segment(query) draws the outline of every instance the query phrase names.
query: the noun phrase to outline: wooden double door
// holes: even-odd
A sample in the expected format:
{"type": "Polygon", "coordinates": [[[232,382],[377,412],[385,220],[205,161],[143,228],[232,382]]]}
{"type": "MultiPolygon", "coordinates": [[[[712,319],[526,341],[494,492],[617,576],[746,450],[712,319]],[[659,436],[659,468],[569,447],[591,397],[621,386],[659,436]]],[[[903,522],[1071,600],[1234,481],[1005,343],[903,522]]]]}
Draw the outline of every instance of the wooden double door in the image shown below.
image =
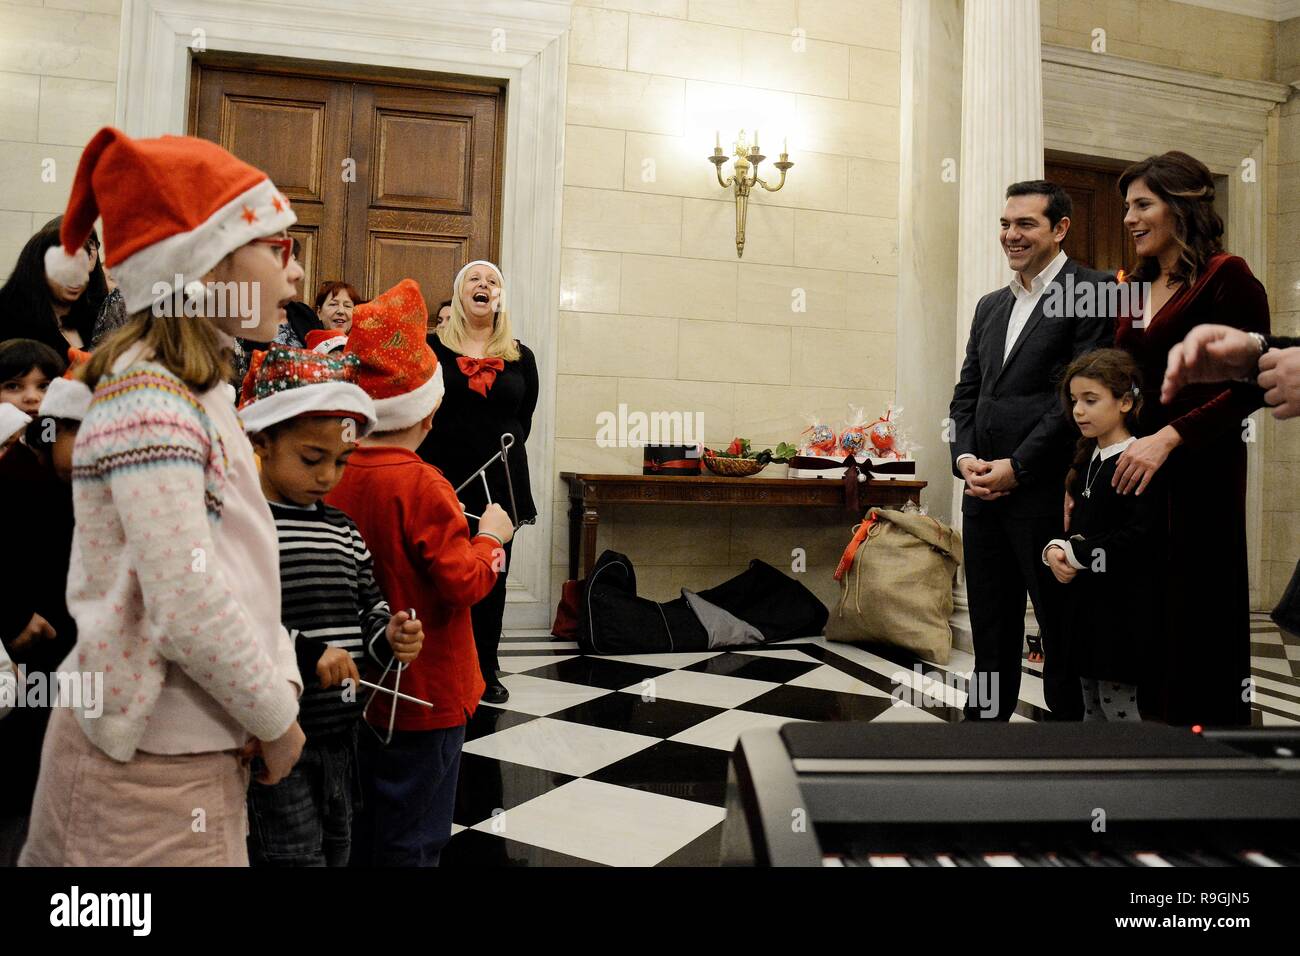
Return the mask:
{"type": "Polygon", "coordinates": [[[505,89],[477,80],[383,71],[345,71],[332,66],[227,54],[205,54],[193,58],[188,132],[215,141],[245,161],[265,171],[291,203],[299,219],[289,232],[300,240],[304,300],[310,304],[321,281],[348,280],[364,298],[370,298],[408,277],[419,283],[431,312],[450,295],[455,272],[472,259],[498,260],[505,122],[505,89]]]}

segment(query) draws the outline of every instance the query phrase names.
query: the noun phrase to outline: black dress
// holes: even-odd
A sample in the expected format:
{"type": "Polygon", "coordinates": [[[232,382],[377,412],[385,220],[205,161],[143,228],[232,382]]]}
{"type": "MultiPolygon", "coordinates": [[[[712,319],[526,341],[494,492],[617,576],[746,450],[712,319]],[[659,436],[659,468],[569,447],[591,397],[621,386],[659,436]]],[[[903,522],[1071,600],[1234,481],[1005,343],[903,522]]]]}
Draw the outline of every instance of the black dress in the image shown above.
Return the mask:
{"type": "Polygon", "coordinates": [[[1141,495],[1119,495],[1111,484],[1121,454],[1116,453],[1103,461],[1092,459],[1091,482],[1086,484],[1087,470],[1083,468],[1069,488],[1074,501],[1068,536],[1076,561],[1085,566],[1065,587],[1063,633],[1071,670],[1080,677],[1138,685],[1140,691],[1149,671],[1161,668],[1157,655],[1163,648],[1165,571],[1167,564],[1167,498],[1159,471],[1141,495]]]}
{"type": "MultiPolygon", "coordinates": [[[[515,441],[507,457],[517,513],[511,510],[509,488],[502,468],[497,463],[487,470],[488,485],[493,501],[509,512],[516,525],[535,522],[537,514],[530,487],[525,443],[530,433],[532,418],[538,398],[538,375],[534,354],[521,343],[519,360],[507,362],[484,397],[469,387],[469,380],[455,361],[461,357],[433,336],[431,343],[443,372],[445,393],[441,407],[433,419],[432,428],[417,452],[424,460],[438,467],[455,488],[499,450],[501,434],[512,433],[515,441]]],[[[486,502],[482,481],[477,478],[457,495],[470,513],[481,514],[486,502]]]]}
{"type": "MultiPolygon", "coordinates": [[[[538,375],[534,354],[520,343],[520,359],[505,363],[484,397],[469,387],[469,379],[457,364],[459,354],[446,347],[436,335],[429,338],[444,376],[445,396],[433,421],[432,430],[417,451],[423,459],[439,468],[454,488],[461,484],[499,450],[502,433],[515,436],[507,457],[510,484],[500,463],[495,463],[485,472],[492,501],[505,509],[517,525],[534,523],[537,515],[529,482],[526,443],[538,397],[538,375]],[[514,509],[511,505],[511,484],[513,488],[514,509]]],[[[491,593],[470,610],[481,672],[488,687],[499,684],[497,655],[506,598],[506,591],[512,542],[505,545],[506,573],[500,574],[491,593]]],[[[457,494],[469,513],[480,515],[487,502],[482,480],[477,477],[457,494]]],[[[477,531],[477,519],[470,518],[471,533],[477,531]]]]}

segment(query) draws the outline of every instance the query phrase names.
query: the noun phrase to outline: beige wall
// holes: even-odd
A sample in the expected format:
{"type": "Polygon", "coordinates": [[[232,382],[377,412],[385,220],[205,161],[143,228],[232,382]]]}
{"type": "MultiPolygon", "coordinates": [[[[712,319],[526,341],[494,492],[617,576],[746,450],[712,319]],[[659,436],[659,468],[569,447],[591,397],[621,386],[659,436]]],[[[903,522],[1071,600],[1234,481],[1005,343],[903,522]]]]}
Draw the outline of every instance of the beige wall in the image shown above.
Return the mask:
{"type": "MultiPolygon", "coordinates": [[[[900,0],[610,0],[597,4],[578,1],[573,12],[568,85],[557,420],[558,470],[639,472],[641,449],[596,447],[595,415],[626,402],[630,410],[703,411],[706,443],[717,445],[743,435],[760,447],[795,440],[809,414],[841,419],[849,402],[864,404],[872,417],[884,411],[895,390],[900,0]],[[745,255],[736,259],[734,204],[706,160],[720,127],[724,141],[758,124],[766,152],[773,157],[786,134],[794,166],[784,191],[751,199],[745,255]],[[807,312],[792,312],[794,289],[806,290],[807,312]],[[792,51],[794,29],[806,30],[806,51],[792,51]],[[646,162],[654,162],[655,182],[642,181],[646,162]]],[[[718,582],[755,556],[789,568],[792,547],[808,549],[807,581],[829,596],[829,572],[850,535],[847,515],[656,508],[617,509],[601,526],[601,544],[628,552],[638,566],[642,593],[659,598],[718,582]]],[[[566,523],[559,520],[554,535],[555,588],[565,578],[566,523]]],[[[568,508],[557,480],[554,504],[558,516],[568,508]]]]}
{"type": "Polygon", "coordinates": [[[36,229],[64,209],[82,146],[99,127],[113,122],[117,71],[121,0],[0,0],[0,170],[0,277],[7,277],[22,245],[36,229]],[[53,159],[54,182],[42,182],[42,169],[46,159],[53,159]]]}
{"type": "Polygon", "coordinates": [[[1166,0],[1041,0],[1043,42],[1081,49],[1092,49],[1094,29],[1105,29],[1106,53],[1148,62],[1240,79],[1272,80],[1274,76],[1274,54],[1276,27],[1274,22],[1166,0]]]}

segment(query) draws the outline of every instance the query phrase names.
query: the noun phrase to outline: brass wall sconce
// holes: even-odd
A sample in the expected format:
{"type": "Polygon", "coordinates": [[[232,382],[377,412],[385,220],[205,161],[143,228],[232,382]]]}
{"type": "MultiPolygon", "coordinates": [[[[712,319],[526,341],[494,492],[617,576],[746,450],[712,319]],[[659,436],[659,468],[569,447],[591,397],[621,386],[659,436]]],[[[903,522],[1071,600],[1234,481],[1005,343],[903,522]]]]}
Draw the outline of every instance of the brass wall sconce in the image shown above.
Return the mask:
{"type": "Polygon", "coordinates": [[[777,192],[784,186],[787,172],[794,164],[788,160],[787,146],[784,142],[779,161],[773,164],[780,172],[780,181],[772,187],[758,175],[758,167],[766,157],[761,153],[756,129],[752,145],[747,142],[746,133],[742,128],[734,145],[734,159],[733,174],[724,181],[721,170],[728,158],[721,148],[720,133],[715,133],[715,148],[708,160],[715,165],[718,182],[724,188],[733,187],[736,205],[736,245],[738,257],[743,257],[748,202],[750,193],[755,184],[770,192],[777,192]]]}

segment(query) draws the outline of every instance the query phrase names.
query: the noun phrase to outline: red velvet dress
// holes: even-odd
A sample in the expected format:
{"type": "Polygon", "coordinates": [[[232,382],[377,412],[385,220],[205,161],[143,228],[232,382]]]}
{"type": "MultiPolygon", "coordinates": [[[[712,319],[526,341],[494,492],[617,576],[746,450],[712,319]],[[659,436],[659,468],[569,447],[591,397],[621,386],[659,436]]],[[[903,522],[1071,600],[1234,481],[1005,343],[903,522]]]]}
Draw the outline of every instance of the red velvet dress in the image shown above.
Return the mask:
{"type": "Polygon", "coordinates": [[[1134,356],[1142,370],[1144,406],[1140,417],[1141,435],[1151,435],[1170,424],[1184,440],[1160,468],[1169,490],[1169,537],[1166,633],[1154,637],[1152,658],[1138,695],[1144,714],[1181,725],[1243,725],[1251,722],[1247,684],[1250,677],[1249,600],[1245,512],[1247,451],[1244,420],[1263,404],[1263,391],[1251,384],[1199,384],[1185,387],[1168,406],[1158,400],[1170,349],[1198,324],[1215,323],[1267,334],[1271,325],[1266,292],[1242,258],[1217,253],[1193,285],[1179,290],[1141,330],[1126,318],[1118,321],[1115,344],[1134,356]]]}

